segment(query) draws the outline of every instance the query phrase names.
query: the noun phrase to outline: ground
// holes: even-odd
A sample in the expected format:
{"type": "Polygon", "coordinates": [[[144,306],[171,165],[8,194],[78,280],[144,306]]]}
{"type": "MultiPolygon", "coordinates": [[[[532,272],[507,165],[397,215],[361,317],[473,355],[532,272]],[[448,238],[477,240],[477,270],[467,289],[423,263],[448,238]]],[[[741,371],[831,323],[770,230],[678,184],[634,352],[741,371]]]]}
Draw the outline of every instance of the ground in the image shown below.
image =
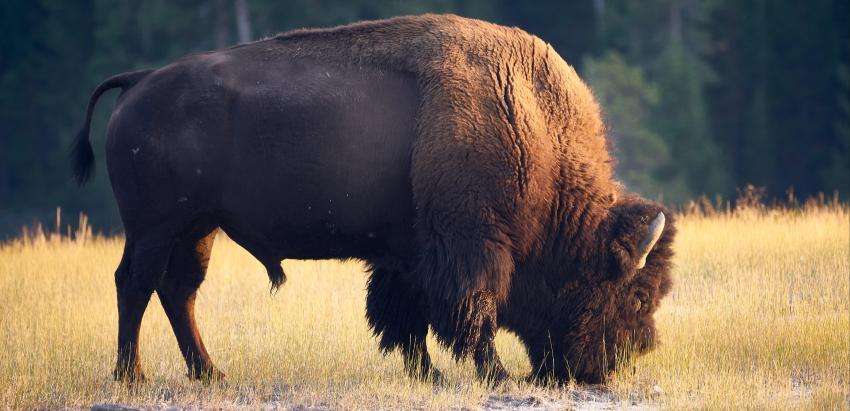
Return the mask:
{"type": "MultiPolygon", "coordinates": [[[[665,408],[848,409],[850,370],[850,210],[845,206],[822,206],[799,210],[748,209],[711,215],[694,214],[679,216],[673,289],[656,316],[662,344],[658,349],[630,364],[624,364],[605,386],[534,387],[522,385],[515,391],[498,394],[475,382],[472,364],[457,365],[431,340],[436,364],[446,372],[448,384],[440,388],[407,379],[399,355],[382,356],[364,320],[365,276],[361,263],[284,261],[289,280],[276,294],[271,294],[264,268],[230,240],[220,234],[214,250],[207,282],[203,285],[197,306],[200,326],[213,360],[228,376],[227,383],[207,385],[186,380],[184,365],[167,321],[155,296],[147,311],[142,330],[142,358],[149,382],[129,388],[112,382],[110,374],[115,354],[116,314],[113,272],[121,253],[123,238],[77,234],[76,239],[40,232],[0,245],[0,408],[88,408],[97,403],[149,409],[411,409],[652,409],[665,408]]],[[[523,348],[513,335],[501,332],[496,343],[507,368],[516,377],[530,372],[523,348]]]]}

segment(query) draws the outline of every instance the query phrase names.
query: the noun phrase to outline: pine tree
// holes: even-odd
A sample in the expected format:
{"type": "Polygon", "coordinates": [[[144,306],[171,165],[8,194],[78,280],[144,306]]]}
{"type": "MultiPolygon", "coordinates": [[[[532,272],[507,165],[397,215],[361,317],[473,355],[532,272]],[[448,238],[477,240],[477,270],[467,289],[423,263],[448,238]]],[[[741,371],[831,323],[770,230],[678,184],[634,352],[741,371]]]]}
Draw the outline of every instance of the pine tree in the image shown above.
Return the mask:
{"type": "Polygon", "coordinates": [[[633,190],[651,198],[663,197],[667,199],[680,200],[687,198],[688,194],[682,175],[668,172],[672,167],[670,149],[666,141],[653,130],[651,122],[651,114],[657,109],[659,101],[658,88],[649,82],[641,68],[629,66],[621,55],[615,52],[608,52],[602,57],[585,59],[582,72],[604,110],[608,137],[612,142],[615,156],[618,160],[617,173],[629,190],[633,190]]]}

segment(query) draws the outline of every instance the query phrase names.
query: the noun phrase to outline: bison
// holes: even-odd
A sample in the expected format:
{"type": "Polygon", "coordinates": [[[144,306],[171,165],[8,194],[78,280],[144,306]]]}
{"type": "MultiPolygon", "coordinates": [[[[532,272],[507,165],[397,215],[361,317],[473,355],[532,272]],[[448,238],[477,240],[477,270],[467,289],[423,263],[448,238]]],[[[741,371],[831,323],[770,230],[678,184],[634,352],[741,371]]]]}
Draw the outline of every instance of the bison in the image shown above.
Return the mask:
{"type": "Polygon", "coordinates": [[[149,298],[156,292],[169,319],[192,378],[223,378],[208,356],[192,314],[197,290],[203,281],[214,238],[219,228],[263,263],[274,288],[285,283],[282,259],[361,259],[369,266],[366,316],[384,351],[401,349],[406,370],[416,378],[439,379],[425,346],[428,329],[460,360],[472,356],[480,378],[495,383],[510,381],[493,345],[497,329],[511,330],[525,345],[536,375],[590,382],[603,381],[622,354],[644,353],[655,345],[654,311],[669,288],[674,229],[670,214],[662,206],[623,192],[615,177],[599,109],[589,89],[548,44],[521,30],[451,15],[424,15],[358,23],[334,28],[298,30],[225,49],[187,56],[161,68],[115,75],[96,87],[71,155],[77,183],[85,184],[95,164],[88,134],[93,108],[101,94],[114,87],[122,90],[107,126],[106,153],[108,172],[127,237],[122,258],[115,274],[119,317],[115,379],[129,381],[143,378],[139,355],[139,329],[149,298]]]}

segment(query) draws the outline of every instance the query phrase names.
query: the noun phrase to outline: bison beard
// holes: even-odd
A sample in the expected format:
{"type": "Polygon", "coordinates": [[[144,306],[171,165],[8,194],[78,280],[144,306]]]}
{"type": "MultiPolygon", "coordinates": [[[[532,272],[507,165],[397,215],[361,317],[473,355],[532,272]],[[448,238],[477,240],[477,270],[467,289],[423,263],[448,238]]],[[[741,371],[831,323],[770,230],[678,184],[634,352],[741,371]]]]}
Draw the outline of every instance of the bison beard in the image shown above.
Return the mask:
{"type": "Polygon", "coordinates": [[[641,354],[655,345],[654,311],[670,287],[671,244],[675,232],[670,214],[661,206],[624,193],[615,178],[598,106],[588,88],[548,44],[520,30],[449,15],[428,15],[359,23],[330,29],[296,31],[223,50],[189,56],[163,68],[114,76],[95,89],[73,151],[74,173],[83,184],[94,166],[87,131],[96,99],[109,88],[123,89],[108,126],[107,151],[109,174],[128,237],[116,276],[119,316],[117,380],[141,379],[137,334],[151,293],[159,293],[192,378],[223,377],[208,357],[193,317],[194,297],[204,277],[215,230],[219,227],[264,264],[275,287],[284,283],[281,259],[360,258],[370,265],[366,315],[384,350],[402,349],[406,369],[415,377],[440,379],[424,344],[429,326],[458,360],[472,355],[480,377],[500,383],[508,378],[492,342],[499,327],[515,332],[526,345],[537,375],[597,382],[605,377],[627,346],[641,354]]]}

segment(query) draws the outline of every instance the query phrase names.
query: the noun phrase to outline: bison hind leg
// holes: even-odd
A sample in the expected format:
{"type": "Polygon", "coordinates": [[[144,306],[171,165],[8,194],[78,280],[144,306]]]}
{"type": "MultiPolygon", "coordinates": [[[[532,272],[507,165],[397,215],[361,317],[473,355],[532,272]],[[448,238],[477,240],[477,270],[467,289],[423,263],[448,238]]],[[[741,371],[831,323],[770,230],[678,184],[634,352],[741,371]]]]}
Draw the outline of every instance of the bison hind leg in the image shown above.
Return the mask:
{"type": "Polygon", "coordinates": [[[144,379],[139,356],[139,336],[142,319],[151,296],[162,279],[166,269],[173,244],[172,231],[167,227],[157,227],[138,234],[128,229],[123,256],[115,275],[118,309],[118,349],[116,365],[112,376],[117,380],[130,382],[144,379]]]}
{"type": "Polygon", "coordinates": [[[163,308],[169,320],[188,369],[188,376],[193,379],[209,380],[222,380],[225,376],[212,363],[197,327],[194,311],[197,292],[205,277],[216,232],[214,228],[206,227],[194,232],[186,234],[177,241],[173,249],[166,274],[157,290],[163,308]]]}

